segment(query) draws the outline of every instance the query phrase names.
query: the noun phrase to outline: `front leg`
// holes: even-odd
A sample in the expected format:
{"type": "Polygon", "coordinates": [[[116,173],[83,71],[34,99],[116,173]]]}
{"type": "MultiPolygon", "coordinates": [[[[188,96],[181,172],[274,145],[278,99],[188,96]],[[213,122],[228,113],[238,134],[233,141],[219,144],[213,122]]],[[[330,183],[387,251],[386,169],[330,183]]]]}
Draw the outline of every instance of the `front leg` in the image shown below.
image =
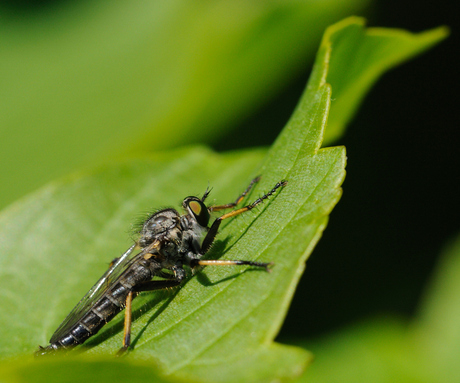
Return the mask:
{"type": "MultiPolygon", "coordinates": [[[[283,187],[288,184],[286,180],[283,180],[274,185],[273,189],[250,204],[238,209],[225,214],[215,220],[212,225],[202,243],[201,248],[201,254],[206,254],[210,248],[216,237],[221,223],[225,219],[227,219],[238,215],[253,209],[255,207],[260,204],[274,194],[278,189],[283,187]]],[[[251,183],[247,190],[240,198],[243,198],[250,189],[254,183],[258,181],[259,176],[251,183]]]]}
{"type": "Polygon", "coordinates": [[[260,180],[261,176],[257,176],[259,177],[254,178],[248,186],[247,188],[234,202],[222,205],[211,206],[208,208],[210,212],[214,211],[218,211],[231,208],[236,206],[242,202],[244,198],[250,191],[254,185],[255,184],[260,180]]]}

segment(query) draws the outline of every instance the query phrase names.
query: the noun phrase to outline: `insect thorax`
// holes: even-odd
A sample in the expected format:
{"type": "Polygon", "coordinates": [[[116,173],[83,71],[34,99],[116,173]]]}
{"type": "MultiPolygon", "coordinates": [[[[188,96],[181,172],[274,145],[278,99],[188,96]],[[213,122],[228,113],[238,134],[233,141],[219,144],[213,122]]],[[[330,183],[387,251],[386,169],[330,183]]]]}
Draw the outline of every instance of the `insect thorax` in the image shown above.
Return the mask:
{"type": "Polygon", "coordinates": [[[179,260],[188,265],[191,259],[200,257],[201,243],[203,235],[208,229],[199,225],[194,217],[188,214],[180,216],[175,209],[170,208],[159,211],[148,218],[141,229],[138,244],[141,248],[146,248],[155,241],[160,241],[161,247],[161,254],[167,258],[166,263],[174,263],[179,260]]]}
{"type": "Polygon", "coordinates": [[[138,244],[141,248],[144,248],[151,244],[156,240],[169,240],[173,229],[177,227],[180,221],[180,215],[176,210],[171,208],[172,209],[165,209],[155,213],[145,221],[139,234],[140,234],[138,244]]]}

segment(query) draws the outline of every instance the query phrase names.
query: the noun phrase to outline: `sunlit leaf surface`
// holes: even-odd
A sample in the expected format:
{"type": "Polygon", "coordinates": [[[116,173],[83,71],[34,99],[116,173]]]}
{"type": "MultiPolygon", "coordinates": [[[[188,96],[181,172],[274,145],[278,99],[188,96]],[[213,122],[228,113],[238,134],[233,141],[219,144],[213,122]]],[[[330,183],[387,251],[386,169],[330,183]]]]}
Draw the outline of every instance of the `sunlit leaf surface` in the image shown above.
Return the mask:
{"type": "MultiPolygon", "coordinates": [[[[154,375],[210,381],[266,381],[301,375],[311,356],[304,350],[274,343],[306,261],[327,223],[329,213],[340,198],[346,157],[344,147],[320,149],[331,102],[331,89],[327,81],[331,53],[347,40],[348,33],[360,20],[348,19],[331,36],[331,42],[339,34],[340,42],[322,44],[307,88],[292,118],[270,151],[252,150],[221,154],[199,147],[165,152],[112,163],[91,173],[85,172],[51,184],[11,206],[0,215],[0,253],[1,307],[9,307],[0,313],[0,337],[9,341],[0,343],[0,356],[6,361],[0,367],[12,380],[21,370],[22,376],[44,380],[52,369],[33,374],[36,366],[50,361],[38,360],[27,373],[23,372],[38,344],[44,345],[65,316],[105,270],[112,259],[118,256],[130,245],[129,224],[139,214],[167,206],[179,207],[183,198],[189,195],[201,195],[208,185],[213,186],[211,201],[218,203],[233,201],[255,175],[262,174],[262,179],[247,198],[250,202],[283,178],[289,181],[288,185],[263,205],[226,223],[208,256],[214,258],[275,261],[272,273],[236,267],[206,267],[179,289],[142,295],[134,301],[133,350],[125,360],[129,371],[134,360],[146,368],[152,368],[154,375]],[[20,356],[25,358],[10,364],[7,359],[20,356]]],[[[72,354],[82,353],[80,363],[88,363],[87,358],[100,358],[103,354],[108,360],[95,359],[95,363],[113,363],[112,356],[121,345],[123,317],[119,315],[101,331],[72,354]]],[[[73,369],[71,358],[64,363],[73,369]]],[[[102,376],[96,381],[109,381],[102,376]]]]}
{"type": "MultiPolygon", "coordinates": [[[[220,233],[218,242],[209,256],[236,259],[270,260],[276,263],[272,273],[230,267],[226,268],[207,267],[181,289],[157,294],[148,294],[135,301],[134,348],[132,357],[156,359],[165,373],[201,377],[228,377],[236,364],[244,368],[235,370],[244,375],[253,370],[263,381],[269,377],[297,375],[309,356],[304,351],[273,345],[272,341],[280,327],[305,261],[325,226],[328,214],[340,197],[340,185],[343,181],[345,157],[343,148],[319,149],[329,104],[330,88],[324,81],[324,67],[320,64],[312,77],[309,87],[294,118],[277,143],[265,156],[259,151],[242,152],[220,155],[199,148],[173,152],[112,165],[93,174],[80,176],[51,185],[11,208],[2,216],[3,254],[21,254],[21,257],[5,257],[5,278],[19,272],[21,277],[9,280],[9,294],[5,297],[17,318],[6,315],[2,317],[2,331],[13,328],[20,338],[3,348],[3,356],[34,350],[37,342],[43,343],[66,314],[103,271],[112,258],[119,255],[130,243],[125,232],[133,214],[147,210],[152,206],[177,205],[186,195],[202,193],[210,180],[213,187],[213,197],[218,202],[232,201],[254,176],[261,172],[263,178],[248,198],[252,199],[281,179],[288,179],[289,185],[259,209],[232,220],[220,233]],[[284,363],[265,365],[275,355],[284,363]],[[8,227],[4,222],[17,222],[8,227]]],[[[87,342],[91,353],[114,353],[120,345],[122,316],[118,316],[97,336],[87,342]]],[[[234,372],[231,379],[243,378],[234,372]]]]}

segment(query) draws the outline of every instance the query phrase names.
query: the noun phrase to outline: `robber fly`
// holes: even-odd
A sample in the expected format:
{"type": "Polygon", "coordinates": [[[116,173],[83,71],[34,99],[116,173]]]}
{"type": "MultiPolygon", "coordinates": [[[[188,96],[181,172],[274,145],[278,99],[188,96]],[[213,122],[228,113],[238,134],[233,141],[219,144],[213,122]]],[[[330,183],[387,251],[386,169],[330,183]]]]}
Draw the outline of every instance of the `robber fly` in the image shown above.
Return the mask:
{"type": "Polygon", "coordinates": [[[164,289],[180,285],[186,277],[184,265],[192,269],[207,265],[247,265],[264,268],[268,271],[271,263],[239,260],[205,260],[201,258],[207,253],[214,241],[221,223],[225,219],[233,217],[252,209],[272,195],[280,188],[288,184],[284,180],[277,183],[273,189],[247,206],[234,210],[219,217],[208,227],[212,212],[236,207],[245,197],[260,177],[253,180],[245,191],[232,203],[215,206],[206,206],[204,202],[211,191],[206,191],[201,199],[193,196],[185,198],[182,204],[186,214],[181,215],[173,208],[164,209],[153,214],[145,220],[139,233],[139,239],[122,256],[115,260],[109,269],[81,300],[53,334],[47,347],[40,347],[35,355],[43,355],[53,353],[61,349],[67,350],[85,342],[89,338],[94,335],[121,310],[125,309],[123,345],[119,353],[125,351],[130,347],[132,313],[131,308],[132,301],[140,292],[164,289]],[[162,280],[151,280],[158,276],[162,280]],[[134,249],[141,249],[136,255],[134,249]]]}

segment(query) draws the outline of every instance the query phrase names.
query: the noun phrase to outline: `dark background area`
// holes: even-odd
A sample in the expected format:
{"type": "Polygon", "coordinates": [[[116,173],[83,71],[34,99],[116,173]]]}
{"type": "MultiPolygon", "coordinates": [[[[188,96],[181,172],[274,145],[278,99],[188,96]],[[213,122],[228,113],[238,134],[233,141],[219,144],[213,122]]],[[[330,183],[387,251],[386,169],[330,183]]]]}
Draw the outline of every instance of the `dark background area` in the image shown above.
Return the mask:
{"type": "Polygon", "coordinates": [[[384,313],[393,313],[411,316],[415,314],[421,297],[444,247],[460,232],[459,216],[460,174],[459,136],[457,112],[458,98],[454,89],[459,83],[458,68],[458,15],[452,2],[377,1],[374,17],[370,18],[369,25],[402,28],[416,32],[443,25],[452,29],[449,38],[428,52],[384,75],[367,96],[358,114],[338,143],[347,146],[348,162],[343,197],[331,215],[328,227],[309,261],[281,335],[290,337],[297,333],[306,336],[314,336],[362,318],[384,313]]]}
{"type": "MultiPolygon", "coordinates": [[[[328,227],[309,260],[280,336],[285,338],[314,337],[360,319],[383,313],[394,313],[410,316],[415,314],[422,292],[432,274],[443,247],[460,231],[458,216],[460,210],[458,177],[460,167],[459,138],[456,108],[459,101],[453,87],[458,84],[458,15],[453,2],[428,2],[381,0],[375,3],[367,25],[400,28],[417,32],[443,25],[451,27],[451,36],[433,49],[384,75],[367,96],[356,117],[349,126],[345,135],[336,144],[347,146],[348,162],[343,197],[332,213],[328,227]]],[[[305,86],[310,71],[308,68],[280,95],[256,115],[250,117],[228,136],[215,143],[214,148],[219,151],[271,144],[290,116],[305,86]]],[[[2,1],[19,12],[36,12],[42,8],[71,0],[36,0],[2,1]]]]}

